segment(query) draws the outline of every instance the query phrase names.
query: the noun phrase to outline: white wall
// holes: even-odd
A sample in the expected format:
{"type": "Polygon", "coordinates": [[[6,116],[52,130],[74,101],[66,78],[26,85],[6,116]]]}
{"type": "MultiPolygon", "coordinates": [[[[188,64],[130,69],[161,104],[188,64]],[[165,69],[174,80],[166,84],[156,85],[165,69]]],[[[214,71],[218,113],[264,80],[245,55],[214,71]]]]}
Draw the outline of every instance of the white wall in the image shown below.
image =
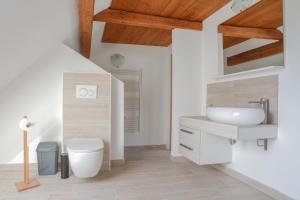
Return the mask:
{"type": "Polygon", "coordinates": [[[22,133],[18,127],[19,119],[26,114],[35,124],[29,134],[30,162],[36,162],[36,154],[35,150],[39,141],[62,141],[62,106],[63,72],[93,72],[106,73],[105,71],[66,46],[59,45],[40,58],[29,67],[25,71],[6,87],[1,90],[0,103],[0,120],[1,124],[0,145],[0,163],[20,163],[23,159],[23,144],[22,133]]]}
{"type": "Polygon", "coordinates": [[[178,134],[179,126],[179,116],[195,115],[199,115],[201,111],[201,70],[201,66],[202,58],[201,60],[202,45],[202,33],[198,31],[194,31],[175,29],[172,34],[173,73],[173,90],[172,117],[172,145],[171,154],[174,156],[179,156],[178,149],[179,138],[178,134]]]}
{"type": "Polygon", "coordinates": [[[111,76],[111,129],[111,155],[110,155],[112,160],[124,160],[124,83],[113,76],[111,76]]]}
{"type": "Polygon", "coordinates": [[[15,79],[19,75],[37,59],[59,43],[63,42],[72,48],[78,49],[79,45],[79,27],[76,0],[28,0],[24,1],[16,0],[1,0],[0,13],[0,22],[1,26],[0,39],[0,89],[6,86],[11,81],[15,79]]]}
{"type": "MultiPolygon", "coordinates": [[[[300,160],[298,154],[300,147],[299,143],[300,139],[299,116],[300,108],[299,104],[300,100],[300,96],[297,91],[300,85],[300,62],[299,57],[300,37],[300,29],[298,20],[300,16],[299,10],[300,6],[300,1],[286,0],[285,17],[286,45],[285,50],[286,52],[285,69],[279,72],[273,72],[279,74],[279,137],[275,140],[270,142],[268,151],[266,153],[263,149],[256,146],[255,141],[251,142],[239,142],[234,146],[233,153],[233,162],[228,167],[277,190],[296,199],[300,199],[300,186],[299,182],[300,178],[300,160]]],[[[217,24],[232,16],[229,6],[221,10],[204,22],[203,43],[203,69],[202,78],[205,82],[202,88],[203,93],[202,100],[203,115],[205,114],[206,102],[206,89],[207,83],[219,81],[215,78],[218,74],[218,56],[217,33],[217,24]]]]}
{"type": "MultiPolygon", "coordinates": [[[[65,46],[60,45],[63,43],[72,48],[79,51],[79,24],[77,4],[75,0],[46,0],[42,1],[36,0],[28,0],[24,1],[12,0],[2,0],[0,8],[0,21],[1,25],[0,40],[0,111],[0,123],[2,131],[0,135],[0,163],[18,163],[22,161],[22,136],[18,128],[18,122],[23,115],[28,115],[36,124],[32,129],[29,136],[30,144],[30,162],[36,162],[36,156],[35,148],[39,141],[50,140],[61,142],[62,138],[61,124],[62,94],[62,73],[67,71],[74,72],[94,72],[107,73],[101,68],[82,57],[76,52],[65,46]]],[[[124,157],[122,136],[118,126],[119,130],[113,130],[118,136],[113,135],[113,141],[117,148],[112,148],[112,159],[123,159],[124,157]]],[[[111,0],[96,1],[95,8],[97,12],[110,6],[111,0]]],[[[119,90],[122,84],[117,80],[112,81],[119,90]]]]}
{"type": "Polygon", "coordinates": [[[139,135],[131,134],[133,135],[125,135],[125,146],[148,145],[157,145],[166,144],[169,136],[169,87],[170,82],[169,78],[170,62],[170,55],[169,48],[163,47],[158,47],[135,45],[109,44],[100,44],[99,39],[99,34],[94,34],[99,40],[93,41],[93,49],[91,59],[95,63],[109,71],[111,71],[112,67],[113,67],[110,61],[110,56],[115,53],[119,53],[125,56],[125,65],[120,69],[129,69],[142,70],[142,81],[141,104],[141,115],[140,128],[141,130],[139,135]]]}
{"type": "MultiPolygon", "coordinates": [[[[125,146],[148,145],[156,145],[167,144],[169,139],[170,125],[169,127],[170,113],[170,65],[170,48],[164,47],[147,46],[139,45],[105,44],[101,42],[102,36],[104,29],[105,23],[99,22],[94,22],[93,25],[91,60],[108,71],[110,71],[112,67],[110,60],[110,56],[115,53],[119,53],[125,56],[125,64],[122,69],[142,70],[142,84],[141,107],[141,119],[140,123],[141,127],[141,131],[139,135],[125,135],[125,146]]],[[[95,14],[110,6],[112,0],[103,0],[99,1],[95,1],[95,14]]]]}

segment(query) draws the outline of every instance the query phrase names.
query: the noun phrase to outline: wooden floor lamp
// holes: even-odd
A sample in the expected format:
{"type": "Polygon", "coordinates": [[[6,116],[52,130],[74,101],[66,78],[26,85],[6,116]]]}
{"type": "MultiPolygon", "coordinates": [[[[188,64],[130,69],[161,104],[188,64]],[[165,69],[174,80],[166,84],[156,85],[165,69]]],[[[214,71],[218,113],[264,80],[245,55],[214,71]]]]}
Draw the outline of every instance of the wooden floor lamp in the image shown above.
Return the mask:
{"type": "Polygon", "coordinates": [[[27,116],[24,116],[22,120],[20,121],[19,128],[23,131],[24,149],[24,180],[25,181],[16,183],[16,187],[19,192],[32,188],[39,186],[41,184],[35,179],[29,180],[29,171],[28,154],[27,135],[29,129],[33,124],[29,122],[27,116]]]}

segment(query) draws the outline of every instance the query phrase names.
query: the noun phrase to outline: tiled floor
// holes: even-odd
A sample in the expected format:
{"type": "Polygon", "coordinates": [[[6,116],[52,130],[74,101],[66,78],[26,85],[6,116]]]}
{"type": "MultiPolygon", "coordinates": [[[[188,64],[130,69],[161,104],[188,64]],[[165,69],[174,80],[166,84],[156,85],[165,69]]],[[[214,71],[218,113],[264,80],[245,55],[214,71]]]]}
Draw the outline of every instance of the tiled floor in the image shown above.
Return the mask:
{"type": "MultiPolygon", "coordinates": [[[[17,192],[13,183],[22,179],[22,170],[18,167],[0,167],[0,199],[7,200],[19,199],[26,200],[104,200],[120,199],[135,200],[153,199],[188,200],[192,199],[199,200],[268,200],[273,199],[260,192],[208,166],[201,167],[189,162],[174,162],[170,160],[168,151],[157,148],[126,148],[126,157],[127,161],[125,166],[113,168],[111,172],[106,172],[101,174],[95,178],[83,180],[72,176],[69,179],[61,180],[60,175],[37,177],[41,184],[40,187],[20,193],[17,192]]],[[[36,169],[32,169],[31,176],[36,176],[36,169]]]]}

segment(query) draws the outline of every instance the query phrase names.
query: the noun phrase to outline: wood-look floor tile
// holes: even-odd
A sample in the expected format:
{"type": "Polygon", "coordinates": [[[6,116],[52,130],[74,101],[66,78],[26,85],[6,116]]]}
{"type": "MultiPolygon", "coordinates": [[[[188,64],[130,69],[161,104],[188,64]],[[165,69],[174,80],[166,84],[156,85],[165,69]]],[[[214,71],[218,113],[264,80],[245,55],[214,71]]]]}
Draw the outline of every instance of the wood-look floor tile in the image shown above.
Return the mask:
{"type": "Polygon", "coordinates": [[[140,148],[126,148],[126,155],[129,159],[124,166],[115,167],[110,171],[103,172],[95,178],[87,179],[81,179],[77,178],[72,175],[69,179],[60,180],[60,174],[52,176],[38,176],[36,168],[32,167],[30,173],[32,177],[37,177],[42,186],[20,193],[16,192],[14,182],[22,180],[22,168],[14,166],[8,167],[0,166],[0,200],[101,200],[151,200],[155,199],[168,200],[230,200],[270,200],[273,199],[255,189],[209,166],[199,166],[190,162],[174,162],[170,159],[169,152],[160,148],[154,147],[140,148]]]}

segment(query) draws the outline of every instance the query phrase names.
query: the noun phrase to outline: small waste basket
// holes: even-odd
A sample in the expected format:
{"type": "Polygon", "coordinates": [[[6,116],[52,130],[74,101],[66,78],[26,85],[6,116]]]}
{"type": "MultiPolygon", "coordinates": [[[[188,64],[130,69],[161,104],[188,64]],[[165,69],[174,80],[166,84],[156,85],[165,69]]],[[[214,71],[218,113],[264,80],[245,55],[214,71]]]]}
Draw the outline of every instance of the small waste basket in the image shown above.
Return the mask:
{"type": "Polygon", "coordinates": [[[54,175],[57,173],[58,163],[58,144],[55,142],[40,142],[37,147],[36,152],[37,152],[38,164],[38,169],[39,175],[54,175]]]}

